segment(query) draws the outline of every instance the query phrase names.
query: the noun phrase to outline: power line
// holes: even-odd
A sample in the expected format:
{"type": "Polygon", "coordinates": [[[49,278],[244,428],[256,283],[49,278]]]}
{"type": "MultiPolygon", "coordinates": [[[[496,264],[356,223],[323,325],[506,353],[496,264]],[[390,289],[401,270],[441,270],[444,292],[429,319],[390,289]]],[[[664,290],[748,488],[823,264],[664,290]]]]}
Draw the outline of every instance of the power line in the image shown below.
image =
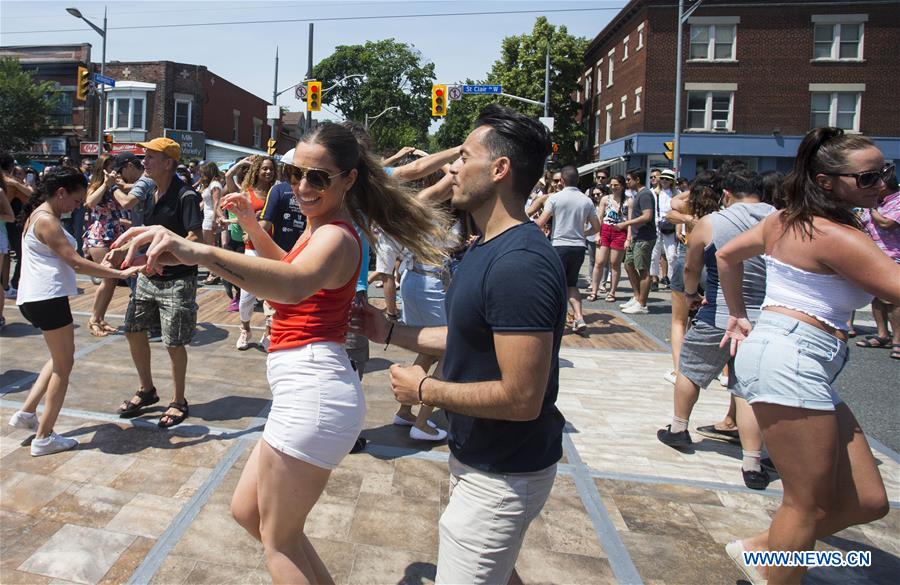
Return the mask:
{"type": "MultiPolygon", "coordinates": [[[[311,18],[246,21],[162,24],[158,25],[143,25],[116,27],[108,27],[108,31],[121,30],[141,30],[161,28],[168,28],[222,26],[263,24],[269,26],[273,24],[288,23],[328,22],[360,20],[395,19],[464,16],[490,16],[501,15],[562,13],[573,12],[602,11],[620,11],[623,5],[613,7],[555,9],[506,11],[459,12],[445,13],[417,14],[374,15],[364,16],[322,17],[311,18]]],[[[60,29],[4,32],[3,35],[71,32],[81,32],[88,29],[79,28],[77,29],[60,29]]]]}

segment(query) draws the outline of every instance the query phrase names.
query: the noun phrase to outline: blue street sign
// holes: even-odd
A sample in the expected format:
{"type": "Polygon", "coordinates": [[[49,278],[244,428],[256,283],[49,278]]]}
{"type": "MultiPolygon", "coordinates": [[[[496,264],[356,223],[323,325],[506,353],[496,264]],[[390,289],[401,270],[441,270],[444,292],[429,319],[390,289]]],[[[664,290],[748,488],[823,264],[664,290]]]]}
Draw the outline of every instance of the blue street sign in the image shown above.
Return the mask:
{"type": "Polygon", "coordinates": [[[502,93],[502,85],[462,85],[462,94],[498,94],[502,93]]]}
{"type": "Polygon", "coordinates": [[[111,87],[115,87],[115,79],[96,73],[92,74],[93,80],[97,83],[101,83],[107,85],[111,87]]]}

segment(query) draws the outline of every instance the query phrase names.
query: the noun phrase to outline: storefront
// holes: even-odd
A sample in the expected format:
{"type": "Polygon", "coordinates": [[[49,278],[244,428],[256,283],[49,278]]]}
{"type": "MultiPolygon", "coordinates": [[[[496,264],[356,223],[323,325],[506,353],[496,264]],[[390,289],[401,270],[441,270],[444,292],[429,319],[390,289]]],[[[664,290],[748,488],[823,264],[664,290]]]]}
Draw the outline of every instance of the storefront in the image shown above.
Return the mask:
{"type": "Polygon", "coordinates": [[[220,164],[233,163],[237,159],[252,155],[260,155],[267,156],[265,151],[253,149],[215,140],[206,139],[206,160],[220,164]]]}

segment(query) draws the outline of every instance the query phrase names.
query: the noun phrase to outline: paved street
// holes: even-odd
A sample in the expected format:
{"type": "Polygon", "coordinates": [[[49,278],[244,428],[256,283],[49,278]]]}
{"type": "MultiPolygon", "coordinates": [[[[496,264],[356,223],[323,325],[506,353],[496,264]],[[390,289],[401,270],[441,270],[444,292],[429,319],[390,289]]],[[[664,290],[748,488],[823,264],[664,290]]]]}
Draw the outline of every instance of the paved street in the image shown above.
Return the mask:
{"type": "MultiPolygon", "coordinates": [[[[244,463],[260,433],[269,402],[262,351],[237,352],[234,347],[237,329],[224,309],[224,296],[212,288],[200,295],[209,320],[201,325],[190,351],[188,390],[192,417],[173,431],[158,430],[153,423],[163,408],[156,404],[147,416],[128,421],[111,414],[137,384],[123,336],[90,338],[84,325],[89,294],[75,298],[77,362],[58,430],[81,441],[76,451],[32,459],[26,446],[31,434],[3,425],[0,440],[0,521],[0,583],[269,583],[260,545],[247,536],[229,516],[228,502],[244,463]]],[[[596,583],[699,584],[740,583],[741,575],[723,552],[726,541],[765,528],[780,499],[780,481],[761,493],[744,488],[739,471],[740,449],[724,443],[701,440],[687,453],[658,444],[654,432],[669,417],[671,386],[660,377],[670,361],[664,349],[614,311],[591,310],[588,314],[589,340],[567,334],[563,350],[559,405],[568,420],[564,456],[550,500],[529,532],[517,567],[526,583],[596,583]]],[[[364,384],[368,405],[365,453],[345,457],[311,516],[306,529],[338,583],[428,583],[434,579],[437,548],[437,520],[448,498],[447,447],[415,443],[389,421],[395,406],[388,389],[387,369],[391,362],[410,363],[411,353],[374,345],[364,384]]],[[[893,583],[900,570],[900,464],[888,453],[876,453],[892,500],[890,515],[875,524],[845,530],[818,547],[873,551],[873,567],[866,569],[813,569],[804,583],[893,583]]],[[[47,352],[41,338],[11,306],[6,313],[11,323],[0,336],[0,409],[4,422],[22,400],[47,352]]],[[[703,393],[693,419],[710,422],[721,415],[728,396],[720,386],[703,393]]],[[[163,404],[170,386],[165,353],[154,345],[154,366],[163,404]]],[[[119,288],[109,320],[118,324],[128,289],[119,288]]]]}

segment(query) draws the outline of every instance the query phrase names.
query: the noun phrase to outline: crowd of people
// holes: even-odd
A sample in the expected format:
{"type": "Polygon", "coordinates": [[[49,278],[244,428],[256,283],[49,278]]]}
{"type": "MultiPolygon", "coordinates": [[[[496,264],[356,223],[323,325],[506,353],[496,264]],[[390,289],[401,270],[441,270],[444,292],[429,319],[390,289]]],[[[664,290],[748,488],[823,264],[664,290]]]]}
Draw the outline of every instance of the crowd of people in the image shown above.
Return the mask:
{"type": "Polygon", "coordinates": [[[627,314],[645,314],[651,290],[671,288],[674,416],[656,438],[675,449],[690,446],[689,419],[700,392],[723,375],[732,398],[724,419],[697,432],[741,444],[743,481],[753,489],[765,489],[775,468],[784,483],[784,500],[767,532],[730,543],[726,550],[753,583],[796,583],[803,567],[749,567],[742,562],[742,550],[810,550],[815,539],[882,517],[888,509],[884,485],[859,424],[832,387],[847,358],[852,312],[873,301],[879,334],[859,341],[862,347],[890,346],[898,358],[897,320],[900,301],[900,203],[894,167],[869,139],[818,127],[802,141],[792,173],[761,175],[734,160],[685,182],[669,170],[632,169],[620,176],[598,168],[593,186],[583,193],[574,165],[541,176],[552,144],[545,126],[510,109],[493,105],[483,110],[463,145],[430,155],[406,149],[385,160],[374,156],[365,128],[352,123],[321,123],[280,159],[258,155],[236,162],[224,175],[213,162],[180,167],[181,146],[167,137],[141,143],[146,155],[100,156],[89,173],[65,163],[28,182],[3,153],[0,218],[7,222],[0,249],[14,248],[17,262],[8,284],[25,319],[41,330],[51,356],[10,425],[35,431],[30,453],[38,457],[76,447],[75,440],[53,432],[76,356],[69,296],[76,295],[76,271],[99,279],[88,327],[99,338],[118,331],[104,319],[116,286],[124,280],[132,288],[123,328],[139,380],[138,390],[118,407],[120,417],[137,416],[160,399],[152,378],[150,340],[158,336],[171,358],[173,397],[157,424],[167,429],[190,417],[186,385],[188,350],[197,322],[197,286],[222,282],[241,323],[236,349],[250,347],[253,307],[265,299],[267,367],[272,403],[263,434],[244,469],[230,505],[236,521],[263,544],[274,582],[331,582],[327,568],[302,530],[306,519],[344,455],[364,448],[365,399],[361,387],[370,342],[401,347],[418,354],[411,365],[392,364],[389,377],[398,408],[392,423],[408,428],[411,439],[449,442],[451,497],[439,525],[438,583],[516,583],[515,562],[527,529],[548,498],[562,453],[563,415],[556,406],[559,383],[559,348],[568,323],[575,334],[587,334],[579,275],[588,256],[589,301],[617,302],[623,262],[633,295],[620,309],[627,314]],[[367,303],[368,285],[377,279],[385,288],[385,310],[367,303]],[[437,407],[446,413],[450,428],[439,429],[430,416],[437,407]],[[374,244],[376,269],[369,278],[369,243],[374,244]]]}

